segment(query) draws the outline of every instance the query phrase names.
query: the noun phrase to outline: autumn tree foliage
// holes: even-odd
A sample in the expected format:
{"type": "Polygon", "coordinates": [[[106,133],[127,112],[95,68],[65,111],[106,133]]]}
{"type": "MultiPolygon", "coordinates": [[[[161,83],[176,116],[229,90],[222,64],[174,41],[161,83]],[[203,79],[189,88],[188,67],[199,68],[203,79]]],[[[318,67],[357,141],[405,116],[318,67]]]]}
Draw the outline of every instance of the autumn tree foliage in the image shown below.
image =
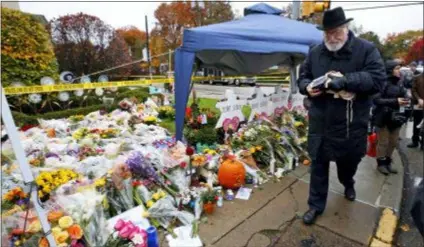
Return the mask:
{"type": "Polygon", "coordinates": [[[1,7],[1,80],[3,86],[7,86],[11,83],[17,81],[21,82],[27,85],[38,84],[40,79],[45,76],[58,77],[58,68],[57,63],[49,35],[45,28],[40,22],[30,15],[17,10],[14,10],[1,7]]]}
{"type": "MultiPolygon", "coordinates": [[[[97,17],[81,13],[63,16],[52,20],[49,24],[49,29],[52,39],[56,56],[59,63],[60,71],[70,71],[79,76],[120,65],[131,61],[128,47],[123,37],[110,26],[97,17]]],[[[124,67],[110,72],[111,74],[124,76],[130,74],[131,67],[124,67]]]]}
{"type": "Polygon", "coordinates": [[[131,55],[133,60],[137,59],[141,59],[143,56],[142,51],[146,44],[146,33],[134,26],[128,26],[121,28],[117,29],[117,31],[124,39],[126,43],[131,51],[131,55]]]}
{"type": "MultiPolygon", "coordinates": [[[[143,58],[143,50],[146,46],[146,33],[143,31],[134,26],[129,26],[117,29],[118,34],[124,39],[126,43],[129,48],[131,57],[133,61],[135,60],[139,60],[143,58]]],[[[133,75],[140,74],[143,72],[142,68],[139,63],[136,63],[131,66],[131,74],[133,75]]]]}
{"type": "Polygon", "coordinates": [[[409,48],[418,40],[423,37],[423,30],[409,30],[404,32],[396,34],[397,33],[389,34],[384,41],[383,46],[383,53],[385,57],[389,59],[393,58],[403,58],[407,56],[409,48]]]}
{"type": "Polygon", "coordinates": [[[406,63],[409,63],[413,61],[423,61],[424,59],[424,38],[421,38],[413,43],[408,52],[404,60],[405,60],[406,63]]]}
{"type": "MultiPolygon", "coordinates": [[[[217,23],[233,20],[235,17],[229,1],[205,1],[202,6],[197,2],[188,2],[177,1],[169,3],[162,3],[155,11],[154,15],[157,21],[155,26],[150,35],[150,53],[152,57],[167,52],[169,49],[174,50],[182,44],[183,32],[185,28],[189,28],[197,26],[207,25],[217,23]]],[[[156,57],[152,59],[152,66],[157,67],[161,64],[168,61],[168,56],[156,57]]]]}

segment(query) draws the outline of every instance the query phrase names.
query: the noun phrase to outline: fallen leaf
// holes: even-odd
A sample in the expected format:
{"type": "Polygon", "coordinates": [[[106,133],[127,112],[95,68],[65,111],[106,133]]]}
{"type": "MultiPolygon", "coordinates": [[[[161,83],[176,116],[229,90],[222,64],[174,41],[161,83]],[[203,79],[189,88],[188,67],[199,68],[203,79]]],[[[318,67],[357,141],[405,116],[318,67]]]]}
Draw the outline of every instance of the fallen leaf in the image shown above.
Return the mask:
{"type": "Polygon", "coordinates": [[[400,228],[405,232],[409,231],[410,229],[409,225],[407,224],[403,224],[400,228]]]}

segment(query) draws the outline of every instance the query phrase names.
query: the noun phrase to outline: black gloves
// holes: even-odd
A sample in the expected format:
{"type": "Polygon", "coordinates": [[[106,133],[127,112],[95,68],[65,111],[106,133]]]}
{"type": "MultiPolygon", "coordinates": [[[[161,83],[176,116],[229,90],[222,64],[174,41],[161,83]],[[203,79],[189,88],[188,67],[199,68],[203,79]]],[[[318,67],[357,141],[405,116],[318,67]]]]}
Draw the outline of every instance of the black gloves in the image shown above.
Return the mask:
{"type": "Polygon", "coordinates": [[[328,89],[333,91],[338,92],[345,89],[347,85],[347,78],[343,76],[341,77],[329,74],[328,77],[332,79],[328,84],[328,89]]]}

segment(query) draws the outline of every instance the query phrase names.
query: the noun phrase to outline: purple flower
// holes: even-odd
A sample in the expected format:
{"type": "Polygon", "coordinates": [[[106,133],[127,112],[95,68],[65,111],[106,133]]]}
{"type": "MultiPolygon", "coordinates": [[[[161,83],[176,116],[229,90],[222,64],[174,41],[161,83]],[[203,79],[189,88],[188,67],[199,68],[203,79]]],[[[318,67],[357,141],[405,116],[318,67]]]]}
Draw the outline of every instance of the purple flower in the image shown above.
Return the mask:
{"type": "Polygon", "coordinates": [[[50,152],[48,152],[45,157],[46,158],[54,157],[59,159],[59,156],[57,154],[50,152]]]}
{"type": "Polygon", "coordinates": [[[132,173],[134,175],[137,177],[143,177],[141,178],[151,179],[155,181],[159,181],[159,177],[155,170],[149,161],[138,151],[133,151],[130,155],[126,162],[132,173]]]}

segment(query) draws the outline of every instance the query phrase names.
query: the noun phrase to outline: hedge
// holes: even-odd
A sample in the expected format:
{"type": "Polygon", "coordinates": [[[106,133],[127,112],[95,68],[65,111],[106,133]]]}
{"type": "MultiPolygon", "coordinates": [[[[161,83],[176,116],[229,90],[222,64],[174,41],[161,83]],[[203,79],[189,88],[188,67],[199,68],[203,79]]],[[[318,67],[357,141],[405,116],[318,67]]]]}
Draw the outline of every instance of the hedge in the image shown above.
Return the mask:
{"type": "Polygon", "coordinates": [[[38,119],[45,119],[47,120],[52,119],[56,119],[67,118],[74,115],[86,115],[93,112],[103,109],[108,110],[114,109],[118,106],[116,104],[112,105],[109,109],[106,109],[106,106],[102,104],[103,105],[94,105],[86,107],[77,108],[60,111],[56,111],[43,114],[29,115],[23,113],[12,111],[13,117],[17,126],[22,126],[28,124],[38,124],[38,119]]]}

